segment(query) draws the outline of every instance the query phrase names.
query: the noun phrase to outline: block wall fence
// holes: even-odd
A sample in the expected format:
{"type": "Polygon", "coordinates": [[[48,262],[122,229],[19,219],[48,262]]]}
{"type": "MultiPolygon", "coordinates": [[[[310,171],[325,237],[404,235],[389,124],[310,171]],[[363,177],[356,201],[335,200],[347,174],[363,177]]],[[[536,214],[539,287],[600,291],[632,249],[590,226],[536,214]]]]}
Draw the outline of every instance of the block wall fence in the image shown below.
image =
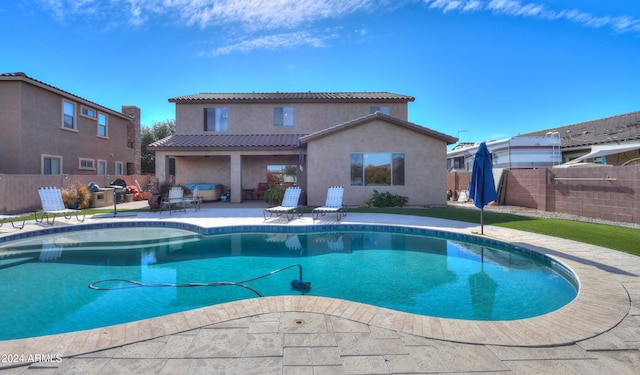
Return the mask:
{"type": "MultiPolygon", "coordinates": [[[[507,205],[533,208],[545,211],[566,213],[607,220],[640,224],[640,166],[608,167],[545,169],[522,169],[506,170],[506,188],[501,198],[502,204],[507,205]]],[[[468,189],[471,176],[471,172],[449,172],[447,189],[457,192],[468,189]]]]}
{"type": "Polygon", "coordinates": [[[39,187],[50,187],[67,188],[76,184],[80,184],[86,186],[93,181],[102,188],[119,178],[123,179],[129,185],[136,186],[139,184],[142,189],[146,189],[152,178],[146,175],[126,175],[122,176],[96,175],[26,175],[0,174],[0,214],[9,214],[30,212],[34,212],[41,209],[41,204],[38,191],[39,187]]]}

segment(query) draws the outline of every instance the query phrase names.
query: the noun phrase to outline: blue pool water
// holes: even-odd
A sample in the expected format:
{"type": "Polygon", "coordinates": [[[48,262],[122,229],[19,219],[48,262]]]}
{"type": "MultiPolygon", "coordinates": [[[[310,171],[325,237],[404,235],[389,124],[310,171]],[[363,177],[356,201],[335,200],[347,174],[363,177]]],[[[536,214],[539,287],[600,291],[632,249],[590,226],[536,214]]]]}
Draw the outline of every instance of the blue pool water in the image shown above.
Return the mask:
{"type": "Polygon", "coordinates": [[[393,227],[364,230],[342,226],[341,231],[331,230],[295,232],[290,229],[282,230],[204,235],[187,230],[172,228],[108,228],[85,231],[58,232],[41,237],[27,237],[0,245],[0,339],[4,340],[66,332],[128,322],[230,301],[263,296],[302,294],[339,298],[422,315],[471,320],[509,320],[527,318],[551,312],[570,302],[577,295],[577,283],[567,269],[545,257],[495,242],[489,245],[459,236],[455,238],[442,233],[407,232],[393,227]],[[246,287],[229,285],[180,287],[152,285],[157,284],[183,284],[246,281],[291,265],[300,265],[303,281],[312,284],[309,291],[292,290],[291,282],[300,278],[298,266],[294,266],[272,275],[243,283],[246,287]],[[135,285],[119,279],[144,283],[147,287],[125,288],[135,285]],[[110,290],[96,290],[89,288],[91,284],[110,290]]]}

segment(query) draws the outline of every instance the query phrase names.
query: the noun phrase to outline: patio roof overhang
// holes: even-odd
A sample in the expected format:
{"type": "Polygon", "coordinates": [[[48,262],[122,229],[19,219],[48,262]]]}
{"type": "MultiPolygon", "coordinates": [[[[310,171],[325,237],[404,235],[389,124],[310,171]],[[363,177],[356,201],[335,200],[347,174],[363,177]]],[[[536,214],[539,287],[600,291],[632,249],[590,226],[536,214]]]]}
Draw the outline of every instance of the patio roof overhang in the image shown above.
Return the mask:
{"type": "Polygon", "coordinates": [[[149,149],[155,151],[265,151],[287,151],[298,150],[301,146],[299,140],[305,134],[207,134],[203,135],[173,135],[153,143],[148,146],[149,149]]]}

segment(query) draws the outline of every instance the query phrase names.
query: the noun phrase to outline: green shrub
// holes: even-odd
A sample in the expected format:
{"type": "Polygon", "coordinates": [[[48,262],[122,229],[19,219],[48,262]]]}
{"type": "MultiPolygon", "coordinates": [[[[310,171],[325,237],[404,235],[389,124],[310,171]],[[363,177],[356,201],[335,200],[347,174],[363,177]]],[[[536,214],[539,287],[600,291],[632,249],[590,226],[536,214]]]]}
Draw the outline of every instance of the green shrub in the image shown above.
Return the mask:
{"type": "Polygon", "coordinates": [[[267,204],[271,206],[276,206],[281,205],[286,190],[280,187],[275,187],[267,190],[264,195],[264,199],[267,204]]]}
{"type": "Polygon", "coordinates": [[[409,200],[409,198],[388,192],[379,193],[376,189],[373,192],[373,197],[364,203],[369,207],[404,207],[409,200]]]}

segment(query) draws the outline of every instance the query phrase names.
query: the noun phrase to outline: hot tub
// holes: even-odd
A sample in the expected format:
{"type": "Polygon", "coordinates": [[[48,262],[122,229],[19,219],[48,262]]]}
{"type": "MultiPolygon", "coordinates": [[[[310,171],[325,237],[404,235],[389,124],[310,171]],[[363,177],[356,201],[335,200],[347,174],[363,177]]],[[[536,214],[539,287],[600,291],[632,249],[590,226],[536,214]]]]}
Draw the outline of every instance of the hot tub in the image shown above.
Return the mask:
{"type": "Polygon", "coordinates": [[[196,183],[194,184],[185,184],[185,187],[193,191],[197,186],[199,194],[202,198],[203,202],[207,202],[216,201],[220,200],[220,196],[223,188],[222,184],[212,184],[196,183]]]}

